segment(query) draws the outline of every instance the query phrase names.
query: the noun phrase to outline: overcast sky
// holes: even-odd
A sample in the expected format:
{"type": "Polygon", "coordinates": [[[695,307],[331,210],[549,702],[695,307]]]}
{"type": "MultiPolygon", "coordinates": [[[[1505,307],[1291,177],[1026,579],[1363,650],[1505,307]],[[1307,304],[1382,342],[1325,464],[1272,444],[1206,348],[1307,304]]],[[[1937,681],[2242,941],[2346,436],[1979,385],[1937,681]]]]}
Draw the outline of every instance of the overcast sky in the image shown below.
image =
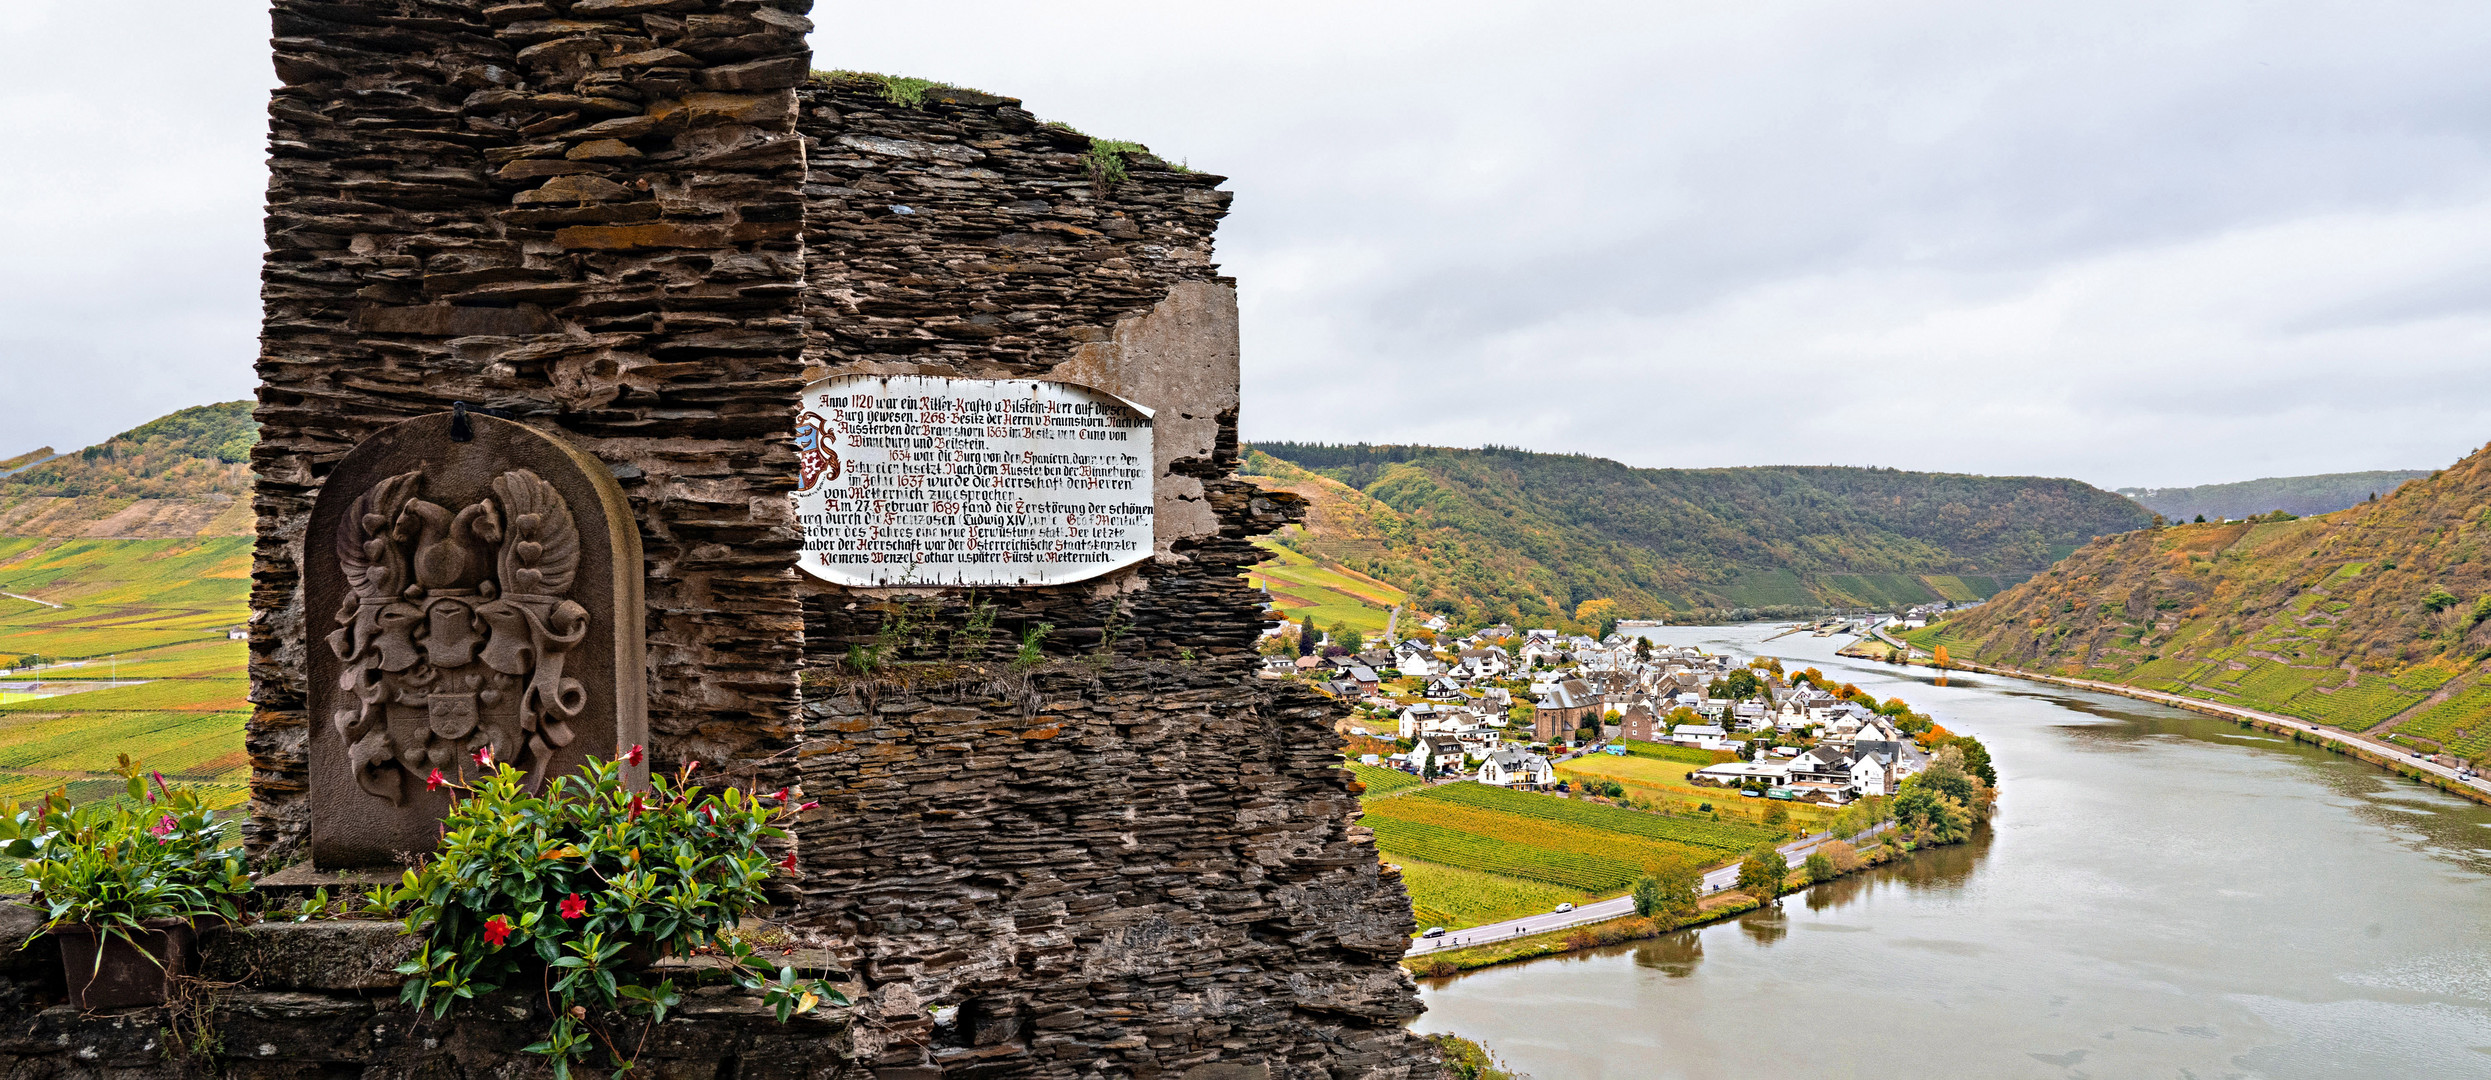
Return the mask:
{"type": "MultiPolygon", "coordinates": [[[[2491,11],[2482,3],[1547,3],[822,3],[815,64],[931,77],[1023,98],[1034,112],[1228,176],[1237,198],[1219,247],[1243,297],[1247,438],[1503,445],[1593,453],[1648,467],[1828,463],[2073,476],[2105,486],[2191,484],[2310,472],[2445,465],[2491,438],[2491,11]]],[[[0,399],[0,457],[43,443],[71,449],[183,405],[248,396],[252,383],[267,62],[265,10],[247,0],[0,0],[0,137],[0,399]]]]}

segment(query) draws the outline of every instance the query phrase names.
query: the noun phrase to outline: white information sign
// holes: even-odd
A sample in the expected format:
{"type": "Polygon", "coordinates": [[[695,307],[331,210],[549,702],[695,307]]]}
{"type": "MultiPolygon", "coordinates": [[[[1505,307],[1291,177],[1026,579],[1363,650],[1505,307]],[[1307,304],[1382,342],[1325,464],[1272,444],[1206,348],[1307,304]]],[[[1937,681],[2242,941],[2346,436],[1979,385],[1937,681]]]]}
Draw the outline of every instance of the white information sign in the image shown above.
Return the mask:
{"type": "Polygon", "coordinates": [[[1153,427],[1149,411],[1102,391],[1067,383],[860,375],[825,379],[806,387],[798,413],[796,443],[801,462],[795,512],[804,537],[799,566],[822,579],[850,586],[964,585],[983,586],[1044,585],[1082,580],[1140,562],[1153,554],[1153,427]]]}

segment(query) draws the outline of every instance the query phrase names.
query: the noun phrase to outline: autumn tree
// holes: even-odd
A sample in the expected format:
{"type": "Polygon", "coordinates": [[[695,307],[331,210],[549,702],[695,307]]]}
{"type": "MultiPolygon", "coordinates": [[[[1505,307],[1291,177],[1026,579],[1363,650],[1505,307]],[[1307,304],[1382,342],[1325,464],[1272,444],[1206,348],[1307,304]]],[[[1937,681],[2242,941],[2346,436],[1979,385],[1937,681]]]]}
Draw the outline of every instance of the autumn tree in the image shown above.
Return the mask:
{"type": "Polygon", "coordinates": [[[1936,667],[1948,669],[1951,665],[1951,658],[1946,647],[1942,644],[1935,647],[1933,651],[1933,662],[1936,667]]]}
{"type": "Polygon", "coordinates": [[[1595,637],[1604,638],[1616,627],[1618,606],[1615,600],[1603,597],[1584,601],[1575,608],[1574,620],[1595,637]]]}
{"type": "Polygon", "coordinates": [[[1770,843],[1756,845],[1741,864],[1736,887],[1764,903],[1779,896],[1789,872],[1788,860],[1770,843]]]}
{"type": "Polygon", "coordinates": [[[1655,876],[1645,875],[1634,883],[1632,891],[1634,909],[1639,917],[1652,918],[1663,911],[1660,883],[1655,876]]]}

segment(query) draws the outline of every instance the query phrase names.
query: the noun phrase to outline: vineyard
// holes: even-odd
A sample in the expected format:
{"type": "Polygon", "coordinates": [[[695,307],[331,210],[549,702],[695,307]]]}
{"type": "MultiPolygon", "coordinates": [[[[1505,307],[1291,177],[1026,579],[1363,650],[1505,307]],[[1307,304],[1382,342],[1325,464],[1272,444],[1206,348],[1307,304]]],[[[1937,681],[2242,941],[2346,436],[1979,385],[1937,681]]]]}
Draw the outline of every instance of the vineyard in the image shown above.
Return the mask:
{"type": "Polygon", "coordinates": [[[1621,739],[1617,743],[1623,746],[1630,756],[1685,763],[1700,767],[1736,758],[1736,753],[1621,739]]]}
{"type": "Polygon", "coordinates": [[[1381,796],[1420,787],[1425,782],[1400,770],[1381,767],[1353,764],[1348,767],[1356,779],[1365,785],[1367,796],[1381,796]]]}
{"type": "MultiPolygon", "coordinates": [[[[1655,860],[1651,868],[1636,862],[1542,845],[1531,841],[1546,838],[1536,826],[1524,823],[1489,836],[1455,827],[1406,820],[1396,815],[1370,814],[1363,822],[1374,830],[1379,849],[1390,859],[1412,858],[1596,892],[1620,891],[1639,876],[1672,860],[1655,860]]],[[[1413,904],[1437,900],[1413,894],[1413,904]]]]}
{"type": "Polygon", "coordinates": [[[59,608],[13,601],[0,611],[0,666],[36,655],[51,660],[98,658],[189,643],[223,640],[225,629],[243,622],[249,585],[250,539],[238,537],[200,539],[31,541],[16,537],[0,544],[0,590],[35,597],[59,608]]]}
{"type": "Polygon", "coordinates": [[[1637,837],[1674,844],[1713,849],[1715,859],[1742,852],[1759,843],[1779,839],[1777,832],[1740,824],[1650,814],[1604,804],[1559,798],[1470,783],[1435,786],[1418,797],[1556,824],[1637,837]]]}
{"type": "Polygon", "coordinates": [[[225,630],[245,620],[251,540],[244,538],[161,540],[45,540],[0,537],[0,589],[61,605],[53,607],[11,600],[0,608],[0,666],[34,655],[45,665],[10,676],[11,687],[40,687],[0,699],[0,797],[22,799],[61,786],[77,799],[113,796],[121,786],[110,770],[123,752],[228,806],[246,799],[250,767],[242,732],[248,713],[245,644],[227,640],[225,630]]]}
{"type": "Polygon", "coordinates": [[[1425,897],[1424,901],[1414,902],[1414,913],[1420,926],[1459,929],[1550,911],[1560,903],[1584,904],[1596,898],[1592,892],[1491,873],[1411,859],[1396,859],[1409,892],[1414,898],[1425,897]]]}

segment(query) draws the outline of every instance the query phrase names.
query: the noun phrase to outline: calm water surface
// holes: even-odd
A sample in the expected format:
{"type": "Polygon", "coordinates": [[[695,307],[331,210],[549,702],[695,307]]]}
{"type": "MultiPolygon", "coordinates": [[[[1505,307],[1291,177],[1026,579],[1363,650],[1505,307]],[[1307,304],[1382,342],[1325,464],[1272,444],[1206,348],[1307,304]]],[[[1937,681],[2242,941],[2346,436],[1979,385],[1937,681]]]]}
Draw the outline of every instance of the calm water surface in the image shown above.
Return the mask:
{"type": "Polygon", "coordinates": [[[1934,687],[1929,673],[1834,658],[1840,638],[1791,637],[1763,644],[1773,627],[1745,626],[1650,630],[1655,640],[1814,664],[1882,697],[1897,695],[1989,745],[2002,780],[1998,819],[1983,837],[1812,889],[1738,920],[1629,945],[1421,982],[1429,1011],[1414,1027],[1475,1037],[1536,1080],[1605,1077],[2157,1077],[2200,1078],[2491,1077],[2491,810],[2352,761],[2212,719],[2123,698],[1974,675],[1934,687]]]}

